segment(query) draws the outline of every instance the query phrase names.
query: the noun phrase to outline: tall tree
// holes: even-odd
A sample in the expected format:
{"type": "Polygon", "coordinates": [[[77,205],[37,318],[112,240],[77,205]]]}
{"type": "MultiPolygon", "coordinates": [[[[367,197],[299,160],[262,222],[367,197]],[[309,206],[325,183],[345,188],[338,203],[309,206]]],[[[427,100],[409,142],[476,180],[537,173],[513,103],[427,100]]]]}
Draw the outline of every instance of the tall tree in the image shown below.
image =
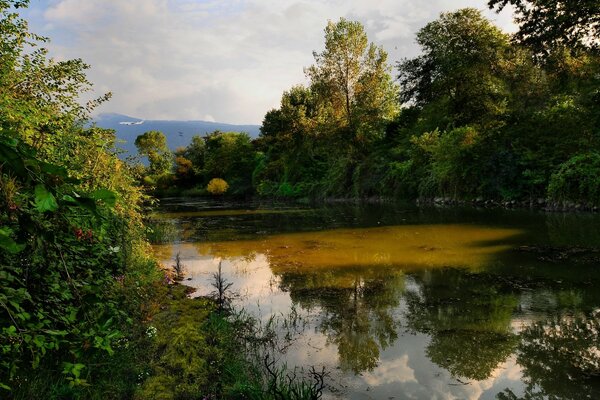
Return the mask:
{"type": "Polygon", "coordinates": [[[347,128],[355,137],[381,134],[386,122],[392,119],[397,112],[397,89],[392,79],[387,61],[387,54],[382,48],[369,43],[363,26],[358,22],[342,18],[337,22],[329,22],[325,29],[325,49],[322,53],[313,52],[316,64],[306,69],[305,72],[311,81],[311,86],[320,99],[328,105],[331,121],[337,128],[347,128]]]}
{"type": "Polygon", "coordinates": [[[500,11],[509,4],[513,6],[516,14],[515,19],[520,27],[517,38],[536,49],[540,54],[547,54],[552,48],[565,46],[573,48],[581,47],[600,50],[600,1],[596,0],[488,0],[489,7],[500,11]]]}
{"type": "Polygon", "coordinates": [[[501,111],[504,87],[499,77],[505,53],[509,46],[509,37],[483,17],[480,11],[472,8],[467,8],[449,13],[444,13],[436,20],[428,24],[417,33],[417,43],[422,47],[422,55],[413,59],[405,59],[398,64],[401,87],[401,102],[421,107],[436,103],[435,115],[447,114],[453,123],[462,124],[477,122],[484,116],[494,115],[501,111]]]}

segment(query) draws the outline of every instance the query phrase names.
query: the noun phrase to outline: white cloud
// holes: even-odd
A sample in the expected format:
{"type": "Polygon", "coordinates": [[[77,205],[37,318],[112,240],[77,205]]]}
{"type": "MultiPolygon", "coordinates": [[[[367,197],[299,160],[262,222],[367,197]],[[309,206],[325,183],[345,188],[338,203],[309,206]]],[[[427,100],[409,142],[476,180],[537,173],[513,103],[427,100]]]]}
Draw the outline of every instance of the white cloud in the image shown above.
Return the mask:
{"type": "Polygon", "coordinates": [[[409,358],[406,353],[399,358],[395,360],[382,363],[375,369],[371,372],[365,373],[364,378],[365,382],[370,386],[376,386],[400,382],[400,383],[417,382],[414,371],[414,370],[408,366],[409,358]]]}
{"type": "MultiPolygon", "coordinates": [[[[359,20],[366,26],[370,39],[390,51],[390,62],[394,62],[405,56],[414,56],[418,50],[414,42],[414,33],[441,12],[468,6],[486,9],[484,0],[436,0],[425,2],[414,0],[349,1],[287,0],[204,1],[198,0],[54,0],[49,2],[32,2],[31,7],[43,10],[43,23],[31,26],[33,30],[55,39],[50,45],[52,54],[61,58],[80,57],[93,66],[89,76],[96,86],[99,95],[107,89],[113,92],[113,99],[101,110],[120,112],[147,119],[201,119],[208,115],[218,121],[236,123],[260,123],[266,111],[278,105],[282,92],[295,84],[305,82],[302,68],[312,63],[312,51],[323,47],[323,29],[328,21],[343,17],[359,20]]],[[[511,28],[510,15],[505,13],[498,17],[490,11],[484,11],[504,28],[511,28]]]]}

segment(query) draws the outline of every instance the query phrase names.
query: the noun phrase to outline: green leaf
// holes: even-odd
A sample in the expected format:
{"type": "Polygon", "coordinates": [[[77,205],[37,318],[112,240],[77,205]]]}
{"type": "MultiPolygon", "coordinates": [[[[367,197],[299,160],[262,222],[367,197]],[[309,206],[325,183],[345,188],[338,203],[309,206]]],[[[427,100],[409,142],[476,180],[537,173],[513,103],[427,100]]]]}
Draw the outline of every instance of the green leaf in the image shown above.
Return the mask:
{"type": "Polygon", "coordinates": [[[55,175],[67,178],[68,176],[67,170],[63,167],[48,163],[40,161],[39,162],[39,166],[41,171],[46,173],[49,174],[55,175]]]}
{"type": "Polygon", "coordinates": [[[36,210],[40,212],[52,211],[56,211],[58,209],[58,205],[54,196],[46,189],[44,185],[38,184],[35,188],[35,202],[36,210]]]}
{"type": "Polygon", "coordinates": [[[62,196],[62,200],[69,203],[76,204],[77,202],[75,198],[69,195],[66,194],[62,196]]]}
{"type": "Polygon", "coordinates": [[[87,197],[77,197],[79,198],[75,198],[79,206],[91,212],[95,215],[98,215],[96,204],[94,199],[87,197]]]}
{"type": "Polygon", "coordinates": [[[112,207],[115,205],[116,201],[116,193],[112,191],[105,189],[100,189],[91,193],[90,197],[91,197],[96,200],[100,200],[107,204],[108,206],[112,207]]]}
{"type": "Polygon", "coordinates": [[[13,233],[11,229],[7,227],[2,227],[4,228],[0,228],[0,248],[5,250],[12,254],[18,253],[25,248],[25,244],[17,244],[11,237],[12,233],[13,233]]]}
{"type": "Polygon", "coordinates": [[[6,143],[0,142],[0,164],[4,164],[4,168],[23,178],[27,176],[27,171],[23,159],[14,146],[6,143]]]}

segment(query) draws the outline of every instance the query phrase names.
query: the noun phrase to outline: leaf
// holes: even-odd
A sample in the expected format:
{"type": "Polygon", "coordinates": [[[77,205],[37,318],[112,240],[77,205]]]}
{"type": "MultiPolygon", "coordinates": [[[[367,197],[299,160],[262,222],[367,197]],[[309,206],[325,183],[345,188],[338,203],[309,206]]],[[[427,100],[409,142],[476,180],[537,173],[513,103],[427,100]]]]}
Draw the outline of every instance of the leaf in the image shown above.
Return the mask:
{"type": "Polygon", "coordinates": [[[112,191],[105,189],[100,189],[91,193],[90,197],[91,197],[96,200],[100,200],[107,204],[108,206],[112,207],[115,205],[116,201],[116,193],[112,191]]]}
{"type": "Polygon", "coordinates": [[[14,146],[1,142],[0,143],[0,164],[4,164],[5,168],[17,175],[23,178],[27,176],[27,171],[23,159],[14,146]]]}
{"type": "Polygon", "coordinates": [[[18,253],[25,248],[25,244],[18,244],[10,237],[13,232],[10,228],[6,227],[0,229],[0,248],[5,250],[12,254],[18,253]]]}
{"type": "Polygon", "coordinates": [[[95,215],[98,215],[96,204],[94,199],[87,197],[77,197],[79,198],[75,198],[79,206],[91,212],[95,215]]]}
{"type": "Polygon", "coordinates": [[[73,197],[69,195],[65,194],[64,196],[63,194],[62,200],[69,203],[74,204],[78,203],[77,202],[74,197],[73,197]]]}
{"type": "Polygon", "coordinates": [[[64,167],[62,167],[52,164],[40,161],[38,162],[41,171],[48,174],[59,176],[63,178],[68,179],[69,177],[67,171],[64,167]]]}
{"type": "Polygon", "coordinates": [[[40,212],[52,211],[56,211],[58,209],[58,205],[54,196],[46,189],[44,185],[38,184],[35,188],[35,202],[36,210],[40,212]]]}

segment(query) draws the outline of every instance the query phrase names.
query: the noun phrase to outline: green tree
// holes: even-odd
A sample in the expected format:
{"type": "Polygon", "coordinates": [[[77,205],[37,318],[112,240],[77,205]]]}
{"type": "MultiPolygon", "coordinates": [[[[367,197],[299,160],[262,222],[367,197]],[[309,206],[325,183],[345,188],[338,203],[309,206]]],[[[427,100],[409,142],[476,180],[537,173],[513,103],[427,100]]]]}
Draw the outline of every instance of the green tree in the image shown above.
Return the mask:
{"type": "Polygon", "coordinates": [[[264,155],[255,176],[255,182],[260,193],[290,196],[336,196],[359,195],[360,189],[353,182],[362,181],[361,164],[373,147],[384,135],[387,125],[399,111],[397,100],[397,87],[392,79],[387,61],[387,53],[381,48],[369,42],[363,26],[358,22],[341,19],[337,22],[329,22],[325,30],[325,49],[320,53],[314,52],[315,64],[304,71],[310,80],[308,87],[296,86],[283,94],[280,108],[268,112],[264,119],[258,144],[264,155]]]}
{"type": "Polygon", "coordinates": [[[321,149],[327,139],[321,133],[322,107],[313,91],[303,86],[295,86],[282,95],[280,108],[270,111],[265,115],[261,129],[258,145],[265,155],[254,174],[255,181],[261,194],[280,195],[292,194],[305,196],[311,193],[323,174],[323,157],[321,149]],[[286,187],[292,190],[280,190],[286,187]]]}
{"type": "Polygon", "coordinates": [[[156,131],[148,131],[136,138],[135,145],[137,148],[140,155],[147,156],[150,164],[149,169],[150,174],[155,175],[162,175],[167,173],[171,170],[173,162],[172,161],[173,156],[167,145],[167,141],[165,136],[162,132],[156,131]]]}
{"type": "Polygon", "coordinates": [[[204,138],[198,135],[194,135],[191,140],[190,144],[183,150],[182,156],[186,158],[192,162],[193,167],[195,174],[199,175],[204,167],[206,154],[206,146],[204,138]]]}
{"type": "Polygon", "coordinates": [[[598,50],[600,46],[600,1],[591,0],[488,0],[489,7],[499,11],[510,4],[515,8],[515,20],[519,25],[519,31],[516,36],[520,41],[532,47],[538,52],[546,55],[554,49],[560,47],[576,48],[580,47],[598,50]]]}
{"type": "Polygon", "coordinates": [[[501,78],[501,70],[509,45],[509,37],[483,17],[479,10],[467,8],[450,13],[444,13],[436,20],[428,24],[417,33],[417,43],[421,46],[422,55],[412,59],[405,59],[398,64],[399,78],[401,85],[400,99],[406,105],[413,105],[423,108],[433,122],[437,121],[437,125],[429,126],[427,130],[438,128],[445,129],[448,124],[457,126],[479,122],[496,117],[504,112],[505,87],[501,78]]]}
{"type": "Polygon", "coordinates": [[[215,131],[206,137],[206,151],[204,168],[206,179],[220,178],[224,179],[229,185],[233,194],[244,194],[252,192],[252,172],[254,171],[256,158],[255,151],[250,137],[247,133],[215,131]]]}
{"type": "Polygon", "coordinates": [[[386,123],[394,117],[398,110],[396,98],[397,89],[390,75],[390,68],[387,64],[387,54],[382,48],[369,43],[363,26],[358,22],[342,18],[337,22],[329,22],[325,29],[325,50],[320,53],[313,52],[316,64],[304,70],[311,81],[311,88],[327,106],[328,120],[337,128],[348,128],[347,132],[356,140],[365,140],[382,134],[386,123]]]}
{"type": "Polygon", "coordinates": [[[0,359],[0,391],[9,387],[23,398],[52,397],[47,393],[31,392],[36,376],[41,371],[52,375],[52,383],[44,382],[45,387],[59,387],[65,397],[74,398],[87,379],[97,378],[102,372],[94,366],[105,362],[118,338],[123,336],[127,325],[126,311],[139,304],[142,291],[125,300],[115,277],[129,277],[132,273],[140,283],[154,267],[145,257],[141,236],[139,206],[143,197],[134,182],[126,165],[116,157],[114,132],[88,126],[90,110],[107,96],[85,105],[79,103],[79,95],[91,87],[84,74],[88,67],[80,60],[55,61],[47,58],[47,50],[41,47],[45,39],[32,34],[13,6],[25,6],[27,1],[0,1],[0,359]],[[149,268],[142,272],[140,263],[149,268]]]}

